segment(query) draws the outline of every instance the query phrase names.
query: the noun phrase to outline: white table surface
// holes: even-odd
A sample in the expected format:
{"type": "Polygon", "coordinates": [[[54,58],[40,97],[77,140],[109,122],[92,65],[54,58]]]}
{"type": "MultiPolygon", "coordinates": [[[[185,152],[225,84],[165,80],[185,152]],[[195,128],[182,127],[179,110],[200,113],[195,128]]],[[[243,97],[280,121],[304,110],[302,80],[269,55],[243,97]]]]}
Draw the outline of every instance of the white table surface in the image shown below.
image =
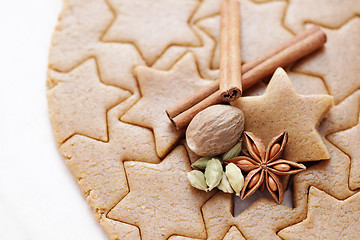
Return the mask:
{"type": "MultiPolygon", "coordinates": [[[[2,2],[0,9],[0,127],[0,240],[104,240],[108,239],[95,220],[84,198],[71,174],[57,150],[49,121],[46,96],[46,78],[48,51],[50,46],[51,36],[57,21],[57,18],[62,6],[62,0],[11,0],[2,2]]],[[[257,193],[250,201],[235,200],[235,215],[247,207],[255,200],[262,195],[257,193]]],[[[291,206],[291,193],[287,190],[284,204],[291,206]]]]}
{"type": "Polygon", "coordinates": [[[57,150],[52,133],[48,115],[45,85],[48,53],[52,33],[56,24],[58,15],[62,7],[62,0],[2,0],[0,8],[0,134],[0,240],[103,240],[108,239],[94,219],[90,210],[78,187],[57,150]]]}

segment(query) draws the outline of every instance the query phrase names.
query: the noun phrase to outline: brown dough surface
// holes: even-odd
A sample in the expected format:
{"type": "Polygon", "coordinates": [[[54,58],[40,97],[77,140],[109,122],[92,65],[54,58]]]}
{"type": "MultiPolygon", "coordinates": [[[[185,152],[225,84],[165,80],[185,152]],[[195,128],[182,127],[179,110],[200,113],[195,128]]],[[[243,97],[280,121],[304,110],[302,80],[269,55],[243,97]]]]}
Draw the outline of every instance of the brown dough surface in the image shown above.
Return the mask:
{"type": "Polygon", "coordinates": [[[247,62],[313,24],[319,24],[327,34],[328,41],[323,49],[286,68],[289,78],[280,69],[270,83],[262,82],[245,92],[246,96],[237,102],[247,116],[247,130],[256,131],[266,142],[280,131],[289,129],[290,139],[285,157],[294,161],[314,161],[308,169],[293,178],[293,208],[277,204],[271,199],[265,197],[257,200],[237,216],[233,216],[233,200],[231,195],[214,190],[207,194],[191,187],[185,176],[198,157],[189,150],[183,140],[183,132],[175,131],[163,110],[219,77],[219,0],[66,0],[54,33],[49,57],[48,86],[49,111],[56,141],[65,161],[79,185],[96,219],[110,238],[131,240],[152,239],[188,240],[205,239],[357,239],[360,226],[360,200],[358,191],[360,187],[360,129],[359,125],[360,97],[360,0],[318,0],[240,0],[241,10],[242,62],[247,62]],[[267,126],[267,132],[260,128],[260,124],[267,126]],[[281,111],[281,117],[272,114],[281,111]],[[335,104],[331,109],[332,97],[335,104]]]}

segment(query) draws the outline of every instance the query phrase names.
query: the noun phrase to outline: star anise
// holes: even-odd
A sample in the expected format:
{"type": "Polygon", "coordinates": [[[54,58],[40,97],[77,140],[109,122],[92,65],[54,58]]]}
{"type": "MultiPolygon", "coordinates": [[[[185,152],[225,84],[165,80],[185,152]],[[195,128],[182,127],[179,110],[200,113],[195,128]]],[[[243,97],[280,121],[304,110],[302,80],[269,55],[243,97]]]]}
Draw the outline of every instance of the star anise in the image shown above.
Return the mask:
{"type": "Polygon", "coordinates": [[[283,201],[284,195],[284,190],[279,175],[290,175],[298,173],[305,170],[307,168],[302,164],[296,163],[291,161],[280,159],[288,139],[288,133],[285,132],[273,138],[266,149],[263,142],[252,133],[250,132],[244,132],[244,141],[247,150],[243,152],[245,156],[241,156],[228,160],[227,163],[231,162],[237,165],[242,170],[248,173],[245,179],[243,188],[240,195],[241,199],[246,199],[258,189],[262,191],[266,186],[275,201],[279,204],[283,201]]]}

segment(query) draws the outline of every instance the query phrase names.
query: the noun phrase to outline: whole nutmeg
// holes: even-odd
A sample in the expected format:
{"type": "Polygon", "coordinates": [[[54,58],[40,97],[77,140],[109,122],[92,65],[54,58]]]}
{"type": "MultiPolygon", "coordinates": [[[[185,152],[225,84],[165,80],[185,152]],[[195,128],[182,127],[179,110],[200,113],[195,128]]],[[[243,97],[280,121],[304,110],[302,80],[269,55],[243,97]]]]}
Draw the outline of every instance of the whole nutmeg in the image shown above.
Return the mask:
{"type": "Polygon", "coordinates": [[[186,142],[190,149],[199,156],[215,156],[226,152],[232,148],[239,140],[244,129],[244,115],[242,111],[235,107],[227,105],[213,105],[198,113],[191,121],[186,131],[186,142]]]}

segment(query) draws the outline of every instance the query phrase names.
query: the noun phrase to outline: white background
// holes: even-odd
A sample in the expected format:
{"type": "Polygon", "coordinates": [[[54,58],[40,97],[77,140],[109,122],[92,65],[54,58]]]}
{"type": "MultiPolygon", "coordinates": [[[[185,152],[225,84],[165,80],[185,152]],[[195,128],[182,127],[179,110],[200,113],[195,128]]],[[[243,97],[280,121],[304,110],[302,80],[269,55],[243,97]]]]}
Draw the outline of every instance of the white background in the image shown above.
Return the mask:
{"type": "Polygon", "coordinates": [[[46,77],[48,50],[50,46],[51,36],[56,24],[58,15],[62,7],[62,0],[2,0],[0,7],[0,133],[0,240],[103,240],[108,239],[94,219],[90,210],[78,187],[57,150],[52,134],[48,115],[45,83],[46,77]]]}

